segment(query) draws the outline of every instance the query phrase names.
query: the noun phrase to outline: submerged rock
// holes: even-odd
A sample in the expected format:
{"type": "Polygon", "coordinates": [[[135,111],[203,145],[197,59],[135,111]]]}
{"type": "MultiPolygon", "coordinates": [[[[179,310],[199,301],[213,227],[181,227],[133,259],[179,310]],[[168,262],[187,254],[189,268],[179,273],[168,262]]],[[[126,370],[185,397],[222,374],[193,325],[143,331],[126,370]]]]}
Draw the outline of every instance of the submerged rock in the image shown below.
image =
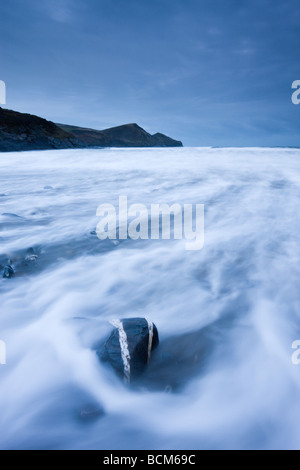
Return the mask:
{"type": "Polygon", "coordinates": [[[152,350],[158,345],[159,341],[158,332],[156,326],[150,321],[144,318],[127,318],[129,319],[114,320],[112,323],[115,328],[106,342],[103,348],[97,349],[97,354],[102,362],[108,362],[114,369],[118,375],[128,382],[138,377],[145,369],[150,360],[152,350]]]}
{"type": "Polygon", "coordinates": [[[104,410],[98,406],[89,404],[83,407],[79,410],[78,416],[82,422],[92,422],[98,419],[104,415],[104,410]]]}
{"type": "Polygon", "coordinates": [[[36,261],[38,259],[38,255],[34,252],[33,248],[29,248],[27,251],[25,258],[25,261],[36,261]]]}
{"type": "Polygon", "coordinates": [[[6,265],[4,268],[3,274],[3,278],[10,278],[14,276],[14,271],[11,265],[6,265]]]}

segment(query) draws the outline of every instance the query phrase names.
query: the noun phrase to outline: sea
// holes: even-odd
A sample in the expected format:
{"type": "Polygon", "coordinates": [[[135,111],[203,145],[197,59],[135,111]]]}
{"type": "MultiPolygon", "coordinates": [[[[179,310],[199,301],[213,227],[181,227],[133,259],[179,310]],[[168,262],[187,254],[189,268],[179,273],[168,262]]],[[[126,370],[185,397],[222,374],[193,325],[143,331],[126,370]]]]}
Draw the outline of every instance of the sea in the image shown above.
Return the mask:
{"type": "Polygon", "coordinates": [[[300,449],[300,149],[286,148],[185,148],[51,150],[0,154],[0,359],[0,449],[71,449],[128,450],[253,449],[300,449]],[[199,249],[188,250],[185,237],[176,238],[171,226],[169,239],[155,238],[120,239],[114,238],[99,239],[97,228],[100,220],[98,206],[105,204],[118,210],[120,197],[127,198],[128,206],[138,204],[150,209],[152,204],[202,205],[204,209],[203,243],[199,249]],[[97,353],[112,332],[112,320],[145,316],[157,326],[160,342],[143,374],[131,383],[125,383],[108,364],[100,361],[97,353]],[[14,277],[1,277],[7,264],[14,269],[14,277]]]}

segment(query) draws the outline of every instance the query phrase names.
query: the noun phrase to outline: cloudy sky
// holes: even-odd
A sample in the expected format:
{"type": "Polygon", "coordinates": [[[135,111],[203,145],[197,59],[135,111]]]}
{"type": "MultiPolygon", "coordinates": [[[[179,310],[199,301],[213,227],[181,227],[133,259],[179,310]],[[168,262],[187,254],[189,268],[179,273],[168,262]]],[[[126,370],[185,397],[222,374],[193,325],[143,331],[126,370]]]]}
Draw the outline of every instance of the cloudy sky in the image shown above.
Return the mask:
{"type": "Polygon", "coordinates": [[[0,78],[7,83],[7,108],[39,115],[54,121],[101,129],[134,121],[151,133],[162,132],[182,141],[187,146],[300,146],[300,106],[291,104],[292,82],[300,79],[300,0],[8,0],[0,3],[0,78]]]}

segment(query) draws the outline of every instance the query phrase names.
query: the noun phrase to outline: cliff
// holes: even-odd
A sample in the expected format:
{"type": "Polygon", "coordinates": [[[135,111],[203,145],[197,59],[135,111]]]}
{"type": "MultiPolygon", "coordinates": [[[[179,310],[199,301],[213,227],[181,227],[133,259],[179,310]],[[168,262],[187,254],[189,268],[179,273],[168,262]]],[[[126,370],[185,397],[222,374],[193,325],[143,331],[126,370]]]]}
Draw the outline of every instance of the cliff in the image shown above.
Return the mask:
{"type": "Polygon", "coordinates": [[[32,150],[57,149],[99,147],[177,147],[182,146],[181,142],[159,133],[152,135],[147,132],[136,124],[128,124],[103,130],[97,130],[61,124],[56,124],[34,115],[21,113],[10,110],[4,109],[0,107],[0,152],[32,150]]]}

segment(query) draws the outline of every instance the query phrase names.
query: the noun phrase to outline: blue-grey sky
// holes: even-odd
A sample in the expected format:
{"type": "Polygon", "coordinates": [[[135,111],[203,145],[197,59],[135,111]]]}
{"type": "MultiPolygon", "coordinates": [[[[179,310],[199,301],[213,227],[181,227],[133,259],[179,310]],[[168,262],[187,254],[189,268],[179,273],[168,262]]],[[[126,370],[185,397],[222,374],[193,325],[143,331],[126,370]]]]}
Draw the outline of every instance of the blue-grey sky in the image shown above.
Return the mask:
{"type": "Polygon", "coordinates": [[[162,132],[182,141],[186,146],[300,146],[300,106],[291,104],[292,82],[300,79],[300,0],[8,0],[0,3],[0,78],[7,83],[7,108],[39,115],[54,121],[101,129],[134,121],[151,133],[162,132]]]}

